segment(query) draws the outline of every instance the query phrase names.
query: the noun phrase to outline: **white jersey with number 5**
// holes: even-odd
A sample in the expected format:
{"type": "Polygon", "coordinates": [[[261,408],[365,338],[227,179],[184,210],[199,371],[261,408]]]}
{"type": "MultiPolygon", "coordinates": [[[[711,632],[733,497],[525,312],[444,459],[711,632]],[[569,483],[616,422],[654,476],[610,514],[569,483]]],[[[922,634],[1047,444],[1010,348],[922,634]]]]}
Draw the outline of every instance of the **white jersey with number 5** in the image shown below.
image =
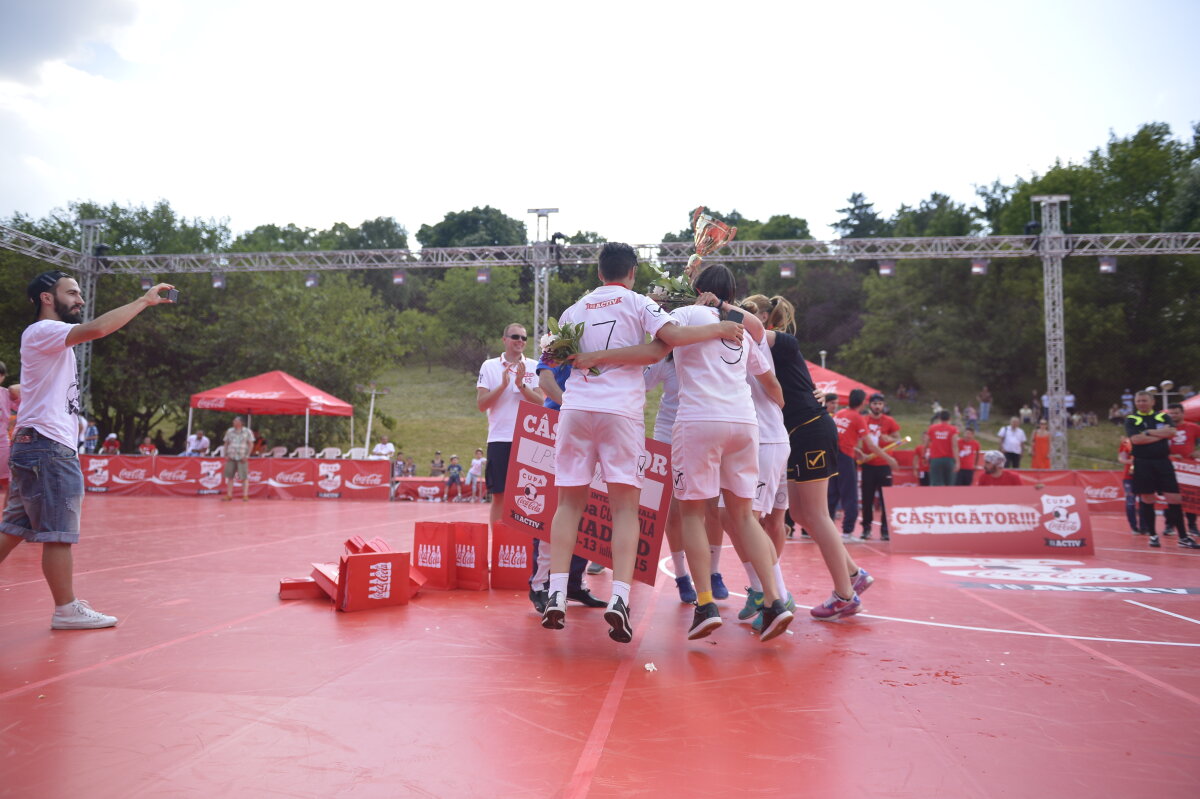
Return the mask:
{"type": "MultiPolygon", "coordinates": [[[[743,346],[720,338],[675,348],[674,357],[680,388],[680,399],[676,419],[680,421],[713,421],[758,423],[747,376],[761,374],[773,368],[770,361],[764,361],[759,349],[747,334],[746,341],[750,346],[743,346]]],[[[671,317],[684,326],[715,324],[720,318],[715,308],[692,305],[672,311],[671,317]]]]}
{"type": "MultiPolygon", "coordinates": [[[[653,337],[662,326],[672,321],[655,302],[620,285],[609,284],[598,288],[583,297],[561,314],[560,323],[585,324],[580,350],[586,352],[620,348],[642,344],[647,334],[653,337]]],[[[603,365],[599,376],[575,369],[566,385],[563,396],[562,410],[583,410],[615,414],[642,421],[644,417],[645,390],[642,367],[637,365],[603,365]]]]}

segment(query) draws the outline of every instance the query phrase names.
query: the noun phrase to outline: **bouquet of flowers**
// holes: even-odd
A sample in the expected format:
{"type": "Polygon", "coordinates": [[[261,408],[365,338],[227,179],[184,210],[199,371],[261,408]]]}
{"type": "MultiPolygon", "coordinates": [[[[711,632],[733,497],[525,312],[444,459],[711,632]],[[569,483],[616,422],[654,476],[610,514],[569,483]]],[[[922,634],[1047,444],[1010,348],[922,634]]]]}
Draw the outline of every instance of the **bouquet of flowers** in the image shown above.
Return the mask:
{"type": "MultiPolygon", "coordinates": [[[[550,317],[546,321],[550,332],[544,335],[539,342],[542,350],[541,357],[544,363],[553,368],[559,367],[572,356],[580,353],[580,343],[583,333],[584,326],[582,322],[574,324],[568,323],[560,325],[554,318],[550,317]]],[[[588,371],[593,375],[600,375],[600,370],[594,367],[588,371]]]]}
{"type": "Polygon", "coordinates": [[[649,282],[650,290],[648,296],[668,311],[695,303],[697,295],[686,275],[681,275],[673,277],[665,270],[650,264],[651,268],[657,273],[657,277],[649,282]]]}

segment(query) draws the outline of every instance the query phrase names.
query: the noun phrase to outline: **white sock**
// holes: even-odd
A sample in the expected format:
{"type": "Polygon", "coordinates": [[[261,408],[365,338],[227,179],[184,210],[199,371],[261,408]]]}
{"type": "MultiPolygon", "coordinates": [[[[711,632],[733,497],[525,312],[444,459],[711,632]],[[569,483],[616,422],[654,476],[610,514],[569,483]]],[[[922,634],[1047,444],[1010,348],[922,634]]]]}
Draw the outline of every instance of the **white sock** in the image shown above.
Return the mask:
{"type": "Polygon", "coordinates": [[[626,582],[614,580],[612,582],[612,597],[620,597],[627,606],[629,605],[630,584],[626,582]]]}
{"type": "Polygon", "coordinates": [[[565,595],[567,591],[569,573],[555,573],[551,572],[549,576],[549,592],[551,595],[556,591],[565,595]]]}
{"type": "Polygon", "coordinates": [[[720,572],[719,563],[721,552],[723,547],[719,545],[715,546],[709,546],[710,552],[711,566],[710,571],[715,574],[720,572]]]}
{"type": "Polygon", "coordinates": [[[774,576],[778,593],[781,599],[782,599],[786,602],[788,595],[780,565],[780,561],[777,561],[774,565],[774,576]]]}
{"type": "Polygon", "coordinates": [[[761,593],[763,590],[760,578],[751,562],[744,562],[743,565],[750,583],[751,589],[761,593]]]}
{"type": "Polygon", "coordinates": [[[684,577],[689,575],[686,560],[686,556],[684,551],[671,552],[671,556],[674,568],[676,573],[676,577],[684,577]]]}

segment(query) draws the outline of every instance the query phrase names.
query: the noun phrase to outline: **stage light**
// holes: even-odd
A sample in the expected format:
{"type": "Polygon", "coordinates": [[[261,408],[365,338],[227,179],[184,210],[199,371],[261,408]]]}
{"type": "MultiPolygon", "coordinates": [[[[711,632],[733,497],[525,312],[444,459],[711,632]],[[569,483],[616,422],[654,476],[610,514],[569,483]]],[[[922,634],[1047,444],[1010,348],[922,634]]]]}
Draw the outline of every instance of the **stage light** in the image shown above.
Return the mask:
{"type": "Polygon", "coordinates": [[[1117,260],[1116,256],[1099,256],[1099,270],[1101,274],[1114,274],[1117,270],[1117,260]]]}
{"type": "Polygon", "coordinates": [[[319,277],[317,273],[313,272],[314,273],[308,273],[305,280],[305,286],[308,288],[316,288],[319,284],[319,277]]]}
{"type": "Polygon", "coordinates": [[[406,270],[402,269],[398,269],[393,272],[393,285],[404,285],[406,280],[406,270]]]}
{"type": "Polygon", "coordinates": [[[477,283],[490,283],[490,267],[478,267],[476,275],[476,279],[477,283]]]}
{"type": "Polygon", "coordinates": [[[144,276],[140,278],[140,286],[143,291],[148,291],[154,284],[153,280],[149,277],[144,276]]]}
{"type": "Polygon", "coordinates": [[[890,276],[894,274],[896,263],[895,259],[887,259],[878,261],[879,273],[882,276],[890,276]]]}
{"type": "Polygon", "coordinates": [[[226,285],[226,279],[224,274],[219,272],[214,272],[212,275],[212,287],[215,289],[224,289],[226,285]]]}
{"type": "Polygon", "coordinates": [[[983,258],[972,259],[971,273],[975,275],[985,275],[988,273],[989,259],[983,258]]]}
{"type": "Polygon", "coordinates": [[[795,264],[791,262],[784,262],[779,265],[781,279],[782,278],[793,278],[795,275],[795,264]]]}

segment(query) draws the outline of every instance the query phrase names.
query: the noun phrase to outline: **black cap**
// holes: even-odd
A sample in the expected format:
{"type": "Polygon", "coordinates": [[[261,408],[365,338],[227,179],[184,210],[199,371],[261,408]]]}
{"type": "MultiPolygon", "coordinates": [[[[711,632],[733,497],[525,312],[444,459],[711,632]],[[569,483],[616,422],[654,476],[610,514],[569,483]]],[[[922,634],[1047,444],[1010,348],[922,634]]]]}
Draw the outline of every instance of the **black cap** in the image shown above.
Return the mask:
{"type": "Polygon", "coordinates": [[[52,270],[41,273],[33,279],[27,288],[27,295],[31,302],[38,303],[40,294],[47,291],[53,291],[55,285],[60,279],[71,277],[69,274],[60,270],[52,270]]]}
{"type": "Polygon", "coordinates": [[[880,401],[885,401],[885,396],[881,393],[877,392],[872,394],[869,398],[869,402],[880,401]]]}

